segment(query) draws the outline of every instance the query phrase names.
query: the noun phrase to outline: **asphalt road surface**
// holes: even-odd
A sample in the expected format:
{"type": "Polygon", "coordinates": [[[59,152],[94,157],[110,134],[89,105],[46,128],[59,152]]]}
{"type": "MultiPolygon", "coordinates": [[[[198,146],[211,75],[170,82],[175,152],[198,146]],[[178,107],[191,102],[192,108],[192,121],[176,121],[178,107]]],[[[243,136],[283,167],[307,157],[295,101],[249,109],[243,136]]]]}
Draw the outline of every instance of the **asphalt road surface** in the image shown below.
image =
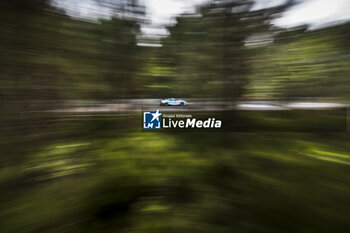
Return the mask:
{"type": "Polygon", "coordinates": [[[348,108],[350,104],[335,102],[321,102],[307,99],[303,100],[243,100],[234,102],[221,99],[185,99],[189,102],[187,106],[159,106],[160,99],[128,99],[126,100],[91,101],[68,101],[65,108],[51,110],[50,112],[66,114],[86,114],[93,113],[97,114],[112,113],[125,113],[140,112],[146,110],[152,110],[159,109],[160,111],[175,112],[205,112],[228,111],[238,110],[253,111],[277,111],[285,110],[285,111],[297,109],[327,109],[348,108]]]}

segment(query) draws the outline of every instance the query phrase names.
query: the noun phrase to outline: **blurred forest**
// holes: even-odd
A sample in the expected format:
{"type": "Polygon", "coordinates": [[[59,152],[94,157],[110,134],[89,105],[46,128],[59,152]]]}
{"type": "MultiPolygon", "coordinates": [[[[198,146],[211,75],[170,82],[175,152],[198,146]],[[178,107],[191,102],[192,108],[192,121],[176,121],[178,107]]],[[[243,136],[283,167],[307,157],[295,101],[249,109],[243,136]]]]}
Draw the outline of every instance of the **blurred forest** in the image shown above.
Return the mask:
{"type": "Polygon", "coordinates": [[[330,99],[348,103],[350,95],[350,22],[310,31],[307,26],[285,29],[277,27],[271,22],[299,1],[290,0],[279,6],[252,11],[254,1],[246,0],[212,1],[197,8],[196,13],[177,16],[175,24],[168,27],[169,36],[161,39],[162,47],[138,47],[141,26],[145,19],[144,5],[134,0],[114,1],[96,0],[98,4],[109,7],[113,13],[112,18],[96,19],[84,19],[67,14],[57,3],[46,0],[1,0],[0,5],[0,197],[0,231],[4,233],[77,232],[253,232],[257,233],[304,232],[327,233],[350,232],[350,202],[350,150],[348,133],[249,133],[227,132],[205,133],[140,133],[140,113],[123,113],[105,116],[55,114],[51,110],[63,108],[71,100],[108,101],[118,99],[136,99],[169,97],[194,98],[224,98],[234,102],[239,99],[254,96],[266,98],[307,98],[330,99]]]}

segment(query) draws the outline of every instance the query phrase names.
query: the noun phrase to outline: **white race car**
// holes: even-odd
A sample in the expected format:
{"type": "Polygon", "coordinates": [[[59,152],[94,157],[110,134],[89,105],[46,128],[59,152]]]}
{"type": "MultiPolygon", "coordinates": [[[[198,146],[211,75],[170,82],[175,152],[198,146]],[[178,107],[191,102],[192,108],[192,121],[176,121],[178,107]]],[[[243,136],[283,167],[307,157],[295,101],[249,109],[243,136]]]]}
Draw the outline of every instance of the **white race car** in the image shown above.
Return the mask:
{"type": "Polygon", "coordinates": [[[161,99],[160,101],[160,105],[163,106],[183,106],[187,105],[187,101],[179,99],[173,98],[170,98],[166,99],[161,99]]]}

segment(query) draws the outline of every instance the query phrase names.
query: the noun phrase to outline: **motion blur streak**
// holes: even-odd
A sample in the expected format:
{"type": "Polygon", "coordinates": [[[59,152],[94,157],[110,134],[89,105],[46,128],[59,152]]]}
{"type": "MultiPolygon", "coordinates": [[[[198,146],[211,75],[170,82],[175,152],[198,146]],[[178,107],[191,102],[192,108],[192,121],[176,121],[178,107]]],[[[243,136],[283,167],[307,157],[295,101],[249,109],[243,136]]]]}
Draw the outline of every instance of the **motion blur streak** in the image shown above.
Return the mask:
{"type": "MultiPolygon", "coordinates": [[[[177,97],[188,101],[187,112],[194,110],[209,113],[224,110],[232,113],[232,122],[237,123],[236,113],[240,111],[287,111],[343,108],[349,104],[350,90],[350,23],[344,21],[312,30],[306,26],[283,29],[271,23],[302,1],[280,1],[278,5],[246,0],[204,1],[193,10],[177,16],[173,24],[159,25],[158,31],[167,30],[163,35],[144,34],[141,29],[150,22],[145,1],[129,0],[50,1],[46,0],[1,0],[0,5],[0,227],[2,233],[109,232],[206,232],[210,233],[241,232],[268,233],[293,232],[337,233],[350,231],[350,146],[348,133],[256,132],[141,132],[141,106],[158,108],[160,98],[177,97]]],[[[264,117],[260,114],[255,114],[248,122],[302,128],[295,120],[264,117]]]]}

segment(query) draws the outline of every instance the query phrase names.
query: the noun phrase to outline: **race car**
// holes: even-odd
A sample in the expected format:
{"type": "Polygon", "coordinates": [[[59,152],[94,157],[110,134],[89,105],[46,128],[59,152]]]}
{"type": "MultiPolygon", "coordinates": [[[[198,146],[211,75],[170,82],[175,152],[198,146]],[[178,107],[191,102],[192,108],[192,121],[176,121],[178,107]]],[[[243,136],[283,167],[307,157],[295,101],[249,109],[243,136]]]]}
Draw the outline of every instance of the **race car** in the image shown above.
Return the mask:
{"type": "Polygon", "coordinates": [[[165,99],[161,99],[160,101],[160,105],[163,106],[183,106],[187,105],[187,101],[179,99],[173,98],[169,98],[165,99]]]}

